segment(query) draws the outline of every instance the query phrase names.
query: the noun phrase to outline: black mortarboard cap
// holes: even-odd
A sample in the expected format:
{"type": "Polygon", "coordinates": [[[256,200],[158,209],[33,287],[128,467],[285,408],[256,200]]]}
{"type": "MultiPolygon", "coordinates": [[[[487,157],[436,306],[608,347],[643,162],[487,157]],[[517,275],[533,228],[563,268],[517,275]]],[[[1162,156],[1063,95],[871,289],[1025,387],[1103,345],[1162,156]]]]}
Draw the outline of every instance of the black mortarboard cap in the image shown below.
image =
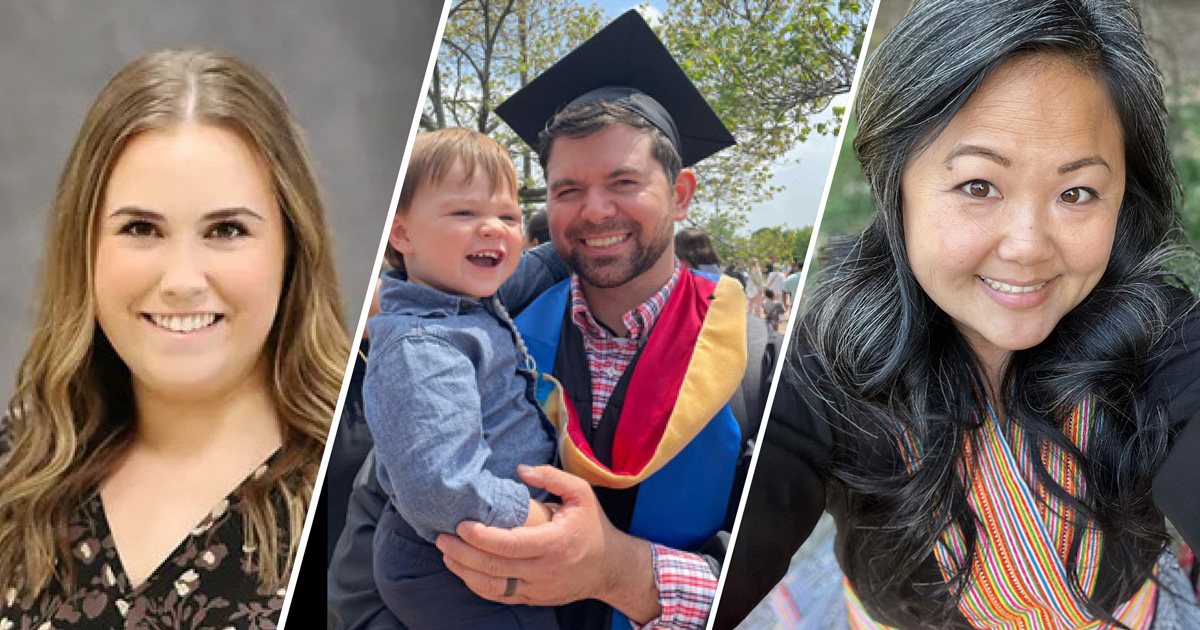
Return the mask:
{"type": "Polygon", "coordinates": [[[495,111],[529,146],[536,147],[540,133],[555,114],[574,102],[606,101],[622,105],[640,114],[662,131],[675,144],[685,168],[737,142],[645,21],[635,10],[630,9],[497,107],[495,111]]]}

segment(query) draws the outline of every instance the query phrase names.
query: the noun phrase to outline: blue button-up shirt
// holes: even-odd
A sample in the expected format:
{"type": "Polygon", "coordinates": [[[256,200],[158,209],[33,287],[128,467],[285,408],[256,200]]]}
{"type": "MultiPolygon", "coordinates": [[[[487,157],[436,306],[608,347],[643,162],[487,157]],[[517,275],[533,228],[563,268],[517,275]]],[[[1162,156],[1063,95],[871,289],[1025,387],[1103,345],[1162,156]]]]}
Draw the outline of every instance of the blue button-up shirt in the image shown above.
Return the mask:
{"type": "Polygon", "coordinates": [[[488,525],[510,528],[522,525],[527,517],[530,498],[545,499],[545,491],[530,488],[516,479],[516,465],[555,464],[555,431],[534,397],[534,375],[512,319],[500,301],[519,309],[556,282],[567,277],[566,267],[549,246],[525,254],[517,271],[497,295],[476,301],[406,282],[400,272],[385,273],[381,286],[380,313],[368,322],[372,346],[363,387],[364,412],[375,441],[380,479],[398,513],[422,537],[431,542],[440,532],[452,532],[461,520],[476,520],[488,525]]]}

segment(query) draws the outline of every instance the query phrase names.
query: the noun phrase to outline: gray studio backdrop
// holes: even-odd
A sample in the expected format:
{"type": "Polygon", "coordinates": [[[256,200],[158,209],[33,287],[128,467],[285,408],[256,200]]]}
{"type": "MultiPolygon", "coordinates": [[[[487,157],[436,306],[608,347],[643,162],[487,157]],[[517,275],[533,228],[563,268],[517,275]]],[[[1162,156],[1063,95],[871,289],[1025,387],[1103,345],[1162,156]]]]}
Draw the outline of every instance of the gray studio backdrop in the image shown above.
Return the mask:
{"type": "Polygon", "coordinates": [[[106,81],[126,63],[145,53],[164,48],[203,46],[233,53],[265,72],[284,94],[307,137],[333,232],[348,328],[354,328],[373,269],[373,263],[442,8],[442,0],[334,0],[216,1],[108,0],[102,3],[53,0],[0,3],[0,396],[6,404],[13,388],[16,370],[29,339],[49,211],[58,176],[89,105],[106,81]]]}

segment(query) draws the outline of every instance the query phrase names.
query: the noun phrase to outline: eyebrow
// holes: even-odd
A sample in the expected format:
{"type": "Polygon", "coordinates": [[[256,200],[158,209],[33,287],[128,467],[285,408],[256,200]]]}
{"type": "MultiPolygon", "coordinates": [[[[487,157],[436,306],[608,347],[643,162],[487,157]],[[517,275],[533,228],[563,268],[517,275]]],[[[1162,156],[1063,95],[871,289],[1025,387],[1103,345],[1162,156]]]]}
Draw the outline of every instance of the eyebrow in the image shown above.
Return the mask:
{"type": "Polygon", "coordinates": [[[630,175],[642,175],[642,170],[632,167],[622,167],[616,169],[608,174],[608,179],[614,179],[630,175]]]}
{"type": "MultiPolygon", "coordinates": [[[[610,172],[605,175],[605,179],[609,180],[631,175],[640,176],[644,173],[642,170],[634,167],[619,167],[610,172]]],[[[573,178],[563,178],[549,183],[548,190],[556,190],[568,186],[576,186],[580,185],[580,181],[573,178]]]]}
{"type": "Polygon", "coordinates": [[[571,178],[563,178],[549,182],[548,189],[552,191],[560,189],[564,187],[578,185],[578,181],[571,178]]]}
{"type": "MultiPolygon", "coordinates": [[[[957,158],[966,155],[975,155],[983,157],[1007,168],[1012,164],[1011,160],[993,150],[983,146],[964,144],[956,147],[946,159],[945,166],[950,171],[952,167],[951,163],[957,158]]],[[[1102,166],[1111,172],[1112,168],[1105,160],[1098,155],[1091,155],[1060,166],[1057,170],[1058,174],[1062,175],[1090,166],[1102,166]]]]}
{"type": "Polygon", "coordinates": [[[949,155],[944,163],[947,170],[951,170],[951,163],[959,157],[966,155],[975,155],[983,157],[992,161],[1004,167],[1008,167],[1012,164],[1011,160],[988,148],[977,145],[963,144],[957,146],[949,155]]]}
{"type": "Polygon", "coordinates": [[[1085,167],[1097,165],[1103,166],[1112,173],[1112,167],[1103,159],[1097,155],[1092,155],[1061,166],[1057,169],[1059,174],[1065,174],[1085,167]]]}
{"type": "MultiPolygon", "coordinates": [[[[261,221],[265,221],[264,216],[246,207],[239,206],[233,207],[216,209],[204,214],[202,219],[206,221],[217,221],[240,217],[251,217],[261,221]]],[[[110,219],[124,216],[146,220],[161,221],[165,217],[161,213],[148,209],[135,206],[124,206],[110,213],[108,217],[110,219]]]]}

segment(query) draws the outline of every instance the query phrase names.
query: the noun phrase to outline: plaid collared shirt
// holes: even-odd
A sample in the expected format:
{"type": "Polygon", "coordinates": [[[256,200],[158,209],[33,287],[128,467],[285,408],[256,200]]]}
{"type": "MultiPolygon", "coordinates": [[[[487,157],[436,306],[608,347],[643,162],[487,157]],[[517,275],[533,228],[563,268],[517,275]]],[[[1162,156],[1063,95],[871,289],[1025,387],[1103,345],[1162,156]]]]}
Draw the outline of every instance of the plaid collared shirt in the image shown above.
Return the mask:
{"type": "Polygon", "coordinates": [[[596,426],[619,380],[637,353],[644,345],[652,328],[678,281],[681,271],[680,263],[676,260],[673,274],[660,290],[640,305],[624,314],[622,320],[629,333],[629,337],[618,337],[594,319],[581,288],[578,276],[573,274],[571,280],[571,299],[572,317],[583,338],[590,368],[592,391],[592,427],[596,426]]]}
{"type": "MultiPolygon", "coordinates": [[[[571,298],[572,318],[582,335],[590,367],[592,391],[592,426],[596,426],[619,380],[646,340],[678,281],[682,271],[677,259],[674,272],[666,284],[645,302],[623,315],[622,322],[629,332],[629,337],[618,337],[595,320],[590,311],[576,275],[571,278],[571,298]]],[[[709,610],[716,591],[717,581],[706,560],[697,555],[678,551],[658,544],[651,544],[655,581],[659,591],[660,615],[643,626],[632,624],[639,630],[663,629],[682,630],[698,630],[704,628],[709,610]]]]}

